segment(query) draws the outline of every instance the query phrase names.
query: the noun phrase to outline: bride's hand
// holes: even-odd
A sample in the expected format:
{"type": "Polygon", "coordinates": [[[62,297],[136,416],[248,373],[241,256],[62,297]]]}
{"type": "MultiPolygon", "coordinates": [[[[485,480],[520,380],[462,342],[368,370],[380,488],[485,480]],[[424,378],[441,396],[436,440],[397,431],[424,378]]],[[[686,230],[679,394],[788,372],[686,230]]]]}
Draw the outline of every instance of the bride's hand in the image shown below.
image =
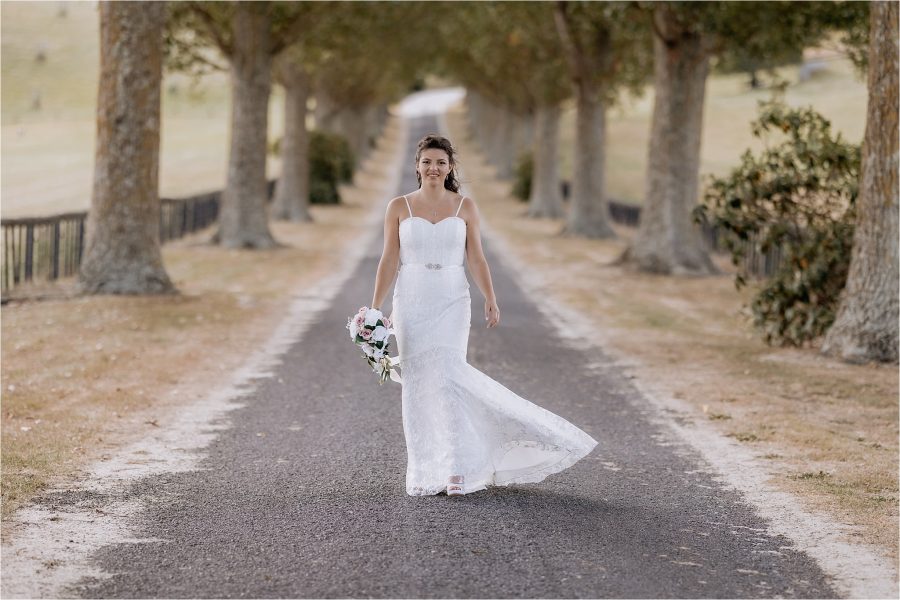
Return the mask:
{"type": "Polygon", "coordinates": [[[499,308],[496,302],[486,301],[485,302],[485,320],[488,322],[486,327],[491,328],[497,326],[499,323],[500,317],[499,308]]]}

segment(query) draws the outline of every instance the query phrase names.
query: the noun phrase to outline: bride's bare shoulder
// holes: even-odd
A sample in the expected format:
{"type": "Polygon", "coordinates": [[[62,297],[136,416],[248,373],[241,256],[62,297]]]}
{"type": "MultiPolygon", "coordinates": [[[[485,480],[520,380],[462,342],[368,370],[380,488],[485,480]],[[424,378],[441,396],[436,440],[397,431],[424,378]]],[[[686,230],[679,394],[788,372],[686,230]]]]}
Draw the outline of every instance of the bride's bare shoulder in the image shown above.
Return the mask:
{"type": "Polygon", "coordinates": [[[460,194],[460,198],[462,198],[462,203],[459,209],[460,216],[468,215],[469,216],[476,217],[478,214],[478,210],[477,205],[473,199],[469,196],[460,194]]]}
{"type": "Polygon", "coordinates": [[[405,200],[403,196],[397,196],[390,200],[386,208],[386,215],[399,215],[401,211],[406,211],[405,200]]]}

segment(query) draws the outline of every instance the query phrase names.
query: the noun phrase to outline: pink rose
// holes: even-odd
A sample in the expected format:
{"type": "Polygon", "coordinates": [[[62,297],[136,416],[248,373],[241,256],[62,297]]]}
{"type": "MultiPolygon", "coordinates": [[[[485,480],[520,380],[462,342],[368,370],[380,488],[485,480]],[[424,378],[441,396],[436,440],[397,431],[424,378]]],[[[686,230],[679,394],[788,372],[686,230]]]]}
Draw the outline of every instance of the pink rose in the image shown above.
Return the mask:
{"type": "Polygon", "coordinates": [[[384,325],[386,328],[390,328],[392,325],[390,318],[386,317],[383,319],[384,325]]]}
{"type": "Polygon", "coordinates": [[[358,313],[363,315],[367,312],[368,308],[365,306],[364,306],[359,309],[358,313]]]}
{"type": "Polygon", "coordinates": [[[355,316],[354,321],[358,329],[362,329],[364,324],[365,318],[364,314],[360,313],[355,316]]]}
{"type": "Polygon", "coordinates": [[[373,331],[367,328],[364,327],[359,330],[359,334],[364,340],[368,340],[371,338],[373,331]]]}

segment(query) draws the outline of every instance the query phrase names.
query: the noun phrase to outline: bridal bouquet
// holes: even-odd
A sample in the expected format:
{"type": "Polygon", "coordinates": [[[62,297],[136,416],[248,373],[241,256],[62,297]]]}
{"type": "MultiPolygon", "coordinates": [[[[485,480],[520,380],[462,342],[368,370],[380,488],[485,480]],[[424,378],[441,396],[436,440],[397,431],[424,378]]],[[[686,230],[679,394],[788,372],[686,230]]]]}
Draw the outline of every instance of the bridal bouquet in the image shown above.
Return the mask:
{"type": "Polygon", "coordinates": [[[400,382],[400,378],[394,370],[400,364],[388,355],[389,343],[388,339],[393,333],[391,320],[384,316],[380,310],[362,306],[357,314],[348,319],[347,327],[354,343],[361,348],[368,363],[379,378],[379,383],[382,384],[389,376],[392,380],[400,382]]]}

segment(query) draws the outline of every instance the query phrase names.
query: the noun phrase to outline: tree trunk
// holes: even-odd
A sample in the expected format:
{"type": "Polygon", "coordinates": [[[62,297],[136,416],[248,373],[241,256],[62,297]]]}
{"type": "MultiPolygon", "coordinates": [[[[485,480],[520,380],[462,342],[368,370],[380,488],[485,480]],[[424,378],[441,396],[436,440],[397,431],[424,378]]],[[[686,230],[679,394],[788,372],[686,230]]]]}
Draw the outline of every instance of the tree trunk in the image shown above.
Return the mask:
{"type": "Polygon", "coordinates": [[[698,200],[700,149],[706,78],[709,71],[709,54],[702,34],[680,30],[680,26],[668,10],[656,9],[654,17],[668,41],[654,34],[654,73],[655,101],[652,119],[647,172],[646,198],[641,211],[639,230],[633,244],[622,258],[636,265],[639,270],[664,274],[708,274],[716,272],[692,217],[692,211],[698,200]]]}
{"type": "Polygon", "coordinates": [[[483,148],[481,141],[481,130],[483,107],[483,98],[478,92],[471,89],[467,89],[466,96],[466,108],[469,119],[469,131],[473,140],[475,141],[479,148],[483,148]]]}
{"type": "Polygon", "coordinates": [[[867,120],[862,159],[859,196],[857,202],[857,219],[848,277],[835,322],[826,335],[822,351],[850,362],[883,361],[898,362],[898,296],[900,292],[900,274],[898,270],[898,236],[900,232],[900,198],[898,194],[898,109],[898,4],[894,2],[873,2],[871,6],[867,120]]]}
{"type": "Polygon", "coordinates": [[[283,220],[298,222],[311,222],[312,218],[309,212],[310,176],[309,155],[309,136],[306,125],[307,105],[310,89],[309,79],[300,67],[286,65],[281,78],[285,91],[285,129],[281,147],[282,169],[281,176],[276,185],[273,207],[273,218],[283,220]]]}
{"type": "Polygon", "coordinates": [[[171,293],[175,291],[163,265],[160,247],[160,202],[158,192],[158,178],[160,131],[160,92],[163,50],[164,3],[140,2],[101,2],[100,7],[100,74],[97,107],[97,136],[92,200],[87,225],[87,241],[79,275],[79,287],[84,293],[139,294],[171,293]]]}
{"type": "Polygon", "coordinates": [[[487,99],[480,93],[474,92],[472,95],[472,128],[473,136],[479,148],[487,160],[490,161],[489,135],[488,135],[491,125],[490,105],[487,99]]]}
{"type": "Polygon", "coordinates": [[[365,131],[365,107],[344,107],[337,112],[334,121],[334,132],[344,138],[347,142],[354,158],[354,163],[358,165],[361,161],[365,153],[366,138],[365,131]]]}
{"type": "Polygon", "coordinates": [[[498,119],[494,149],[494,158],[497,169],[497,174],[499,178],[506,180],[512,179],[515,151],[514,141],[515,137],[515,115],[512,110],[504,106],[498,107],[498,119]]]}
{"type": "Polygon", "coordinates": [[[266,170],[268,101],[270,96],[272,58],[269,46],[270,19],[265,2],[237,2],[233,24],[234,49],[231,61],[232,99],[231,143],[226,187],[222,195],[218,240],[221,245],[231,248],[269,248],[276,245],[268,227],[266,170]]]}
{"type": "Polygon", "coordinates": [[[387,104],[382,102],[379,106],[378,119],[378,134],[375,138],[380,138],[380,134],[384,129],[388,122],[390,118],[390,110],[387,104]]]}
{"type": "Polygon", "coordinates": [[[356,164],[361,165],[362,159],[367,158],[375,147],[382,128],[382,104],[371,104],[366,106],[364,115],[365,129],[365,154],[356,164]]]}
{"type": "Polygon", "coordinates": [[[315,98],[315,107],[314,111],[315,129],[326,132],[335,132],[336,107],[332,99],[325,91],[316,89],[313,93],[315,98]]]}
{"type": "Polygon", "coordinates": [[[606,106],[599,96],[585,85],[578,86],[576,124],[576,144],[573,166],[572,195],[565,233],[593,238],[604,238],[615,237],[615,233],[609,223],[609,215],[605,192],[606,106]]]}
{"type": "Polygon", "coordinates": [[[514,125],[512,146],[513,150],[513,164],[517,165],[522,154],[531,150],[533,146],[535,117],[533,111],[521,114],[516,114],[514,120],[514,125]]]}
{"type": "Polygon", "coordinates": [[[533,173],[528,215],[532,217],[558,218],[564,216],[558,169],[558,144],[561,109],[558,104],[538,107],[535,113],[535,129],[533,143],[533,173]]]}
{"type": "Polygon", "coordinates": [[[346,136],[350,141],[354,154],[356,165],[360,164],[368,152],[367,120],[368,106],[354,106],[347,109],[347,117],[345,122],[347,126],[346,136]]]}
{"type": "Polygon", "coordinates": [[[495,133],[497,122],[496,108],[492,101],[484,99],[482,108],[481,123],[478,128],[481,142],[480,146],[486,160],[491,166],[497,168],[494,161],[495,137],[495,133]]]}

